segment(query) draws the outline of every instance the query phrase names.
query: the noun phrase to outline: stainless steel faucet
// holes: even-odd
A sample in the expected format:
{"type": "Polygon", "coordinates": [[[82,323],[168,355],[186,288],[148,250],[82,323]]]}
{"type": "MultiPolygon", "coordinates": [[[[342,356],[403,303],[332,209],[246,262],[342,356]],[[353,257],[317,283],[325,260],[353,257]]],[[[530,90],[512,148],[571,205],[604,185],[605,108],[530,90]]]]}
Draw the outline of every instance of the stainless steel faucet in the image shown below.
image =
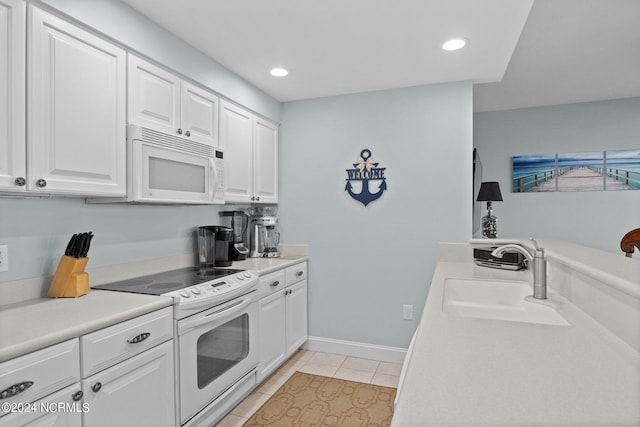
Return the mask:
{"type": "Polygon", "coordinates": [[[507,244],[499,247],[494,250],[491,255],[498,258],[501,258],[507,250],[514,250],[524,255],[530,264],[533,271],[533,297],[537,299],[547,299],[546,268],[546,259],[544,249],[539,247],[535,239],[531,238],[529,239],[534,243],[535,251],[531,252],[520,244],[507,244]]]}

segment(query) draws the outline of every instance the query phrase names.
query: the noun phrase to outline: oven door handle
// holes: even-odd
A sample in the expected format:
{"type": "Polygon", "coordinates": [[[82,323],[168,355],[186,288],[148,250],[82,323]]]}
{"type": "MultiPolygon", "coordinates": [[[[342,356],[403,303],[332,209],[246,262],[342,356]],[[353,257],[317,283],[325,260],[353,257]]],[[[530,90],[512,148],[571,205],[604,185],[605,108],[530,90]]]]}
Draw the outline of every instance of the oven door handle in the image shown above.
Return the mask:
{"type": "Polygon", "coordinates": [[[247,306],[253,302],[252,298],[246,298],[248,299],[243,299],[225,307],[210,312],[201,317],[191,320],[179,322],[178,330],[178,334],[182,335],[190,330],[216,321],[222,318],[243,310],[247,306]]]}

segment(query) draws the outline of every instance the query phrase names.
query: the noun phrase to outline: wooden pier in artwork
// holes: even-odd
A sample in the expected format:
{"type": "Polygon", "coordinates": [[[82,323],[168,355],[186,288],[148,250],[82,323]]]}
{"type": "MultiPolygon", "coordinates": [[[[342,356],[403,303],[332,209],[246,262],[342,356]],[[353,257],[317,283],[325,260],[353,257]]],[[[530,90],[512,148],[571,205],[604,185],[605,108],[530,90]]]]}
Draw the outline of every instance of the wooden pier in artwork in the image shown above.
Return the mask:
{"type": "Polygon", "coordinates": [[[630,178],[629,171],[610,168],[604,169],[604,168],[588,166],[583,166],[579,167],[569,167],[560,169],[556,176],[555,171],[546,171],[537,173],[532,179],[531,176],[514,179],[514,192],[557,192],[598,191],[607,190],[632,190],[638,187],[629,184],[639,184],[636,180],[630,178]]]}

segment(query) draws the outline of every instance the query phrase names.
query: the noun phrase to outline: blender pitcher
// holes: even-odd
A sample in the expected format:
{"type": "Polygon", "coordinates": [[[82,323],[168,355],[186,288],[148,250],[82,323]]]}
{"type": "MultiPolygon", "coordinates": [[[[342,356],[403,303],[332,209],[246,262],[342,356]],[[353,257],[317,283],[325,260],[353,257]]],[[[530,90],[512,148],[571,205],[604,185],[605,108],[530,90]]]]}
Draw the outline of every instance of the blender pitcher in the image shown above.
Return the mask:
{"type": "Polygon", "coordinates": [[[277,252],[277,246],[280,241],[280,234],[272,224],[271,226],[267,225],[262,230],[262,237],[264,244],[264,252],[267,253],[277,252]]]}

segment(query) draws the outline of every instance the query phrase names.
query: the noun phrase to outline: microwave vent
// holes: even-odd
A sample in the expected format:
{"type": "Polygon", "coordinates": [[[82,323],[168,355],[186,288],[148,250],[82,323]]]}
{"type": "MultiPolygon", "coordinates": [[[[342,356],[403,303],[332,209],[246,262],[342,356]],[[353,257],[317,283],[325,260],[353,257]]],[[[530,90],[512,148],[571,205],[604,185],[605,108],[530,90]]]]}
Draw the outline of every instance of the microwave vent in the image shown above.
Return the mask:
{"type": "Polygon", "coordinates": [[[140,127],[140,139],[149,143],[166,148],[203,156],[210,157],[214,157],[214,147],[204,144],[192,141],[183,137],[175,136],[149,129],[140,127]]]}

